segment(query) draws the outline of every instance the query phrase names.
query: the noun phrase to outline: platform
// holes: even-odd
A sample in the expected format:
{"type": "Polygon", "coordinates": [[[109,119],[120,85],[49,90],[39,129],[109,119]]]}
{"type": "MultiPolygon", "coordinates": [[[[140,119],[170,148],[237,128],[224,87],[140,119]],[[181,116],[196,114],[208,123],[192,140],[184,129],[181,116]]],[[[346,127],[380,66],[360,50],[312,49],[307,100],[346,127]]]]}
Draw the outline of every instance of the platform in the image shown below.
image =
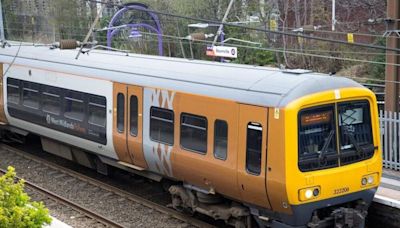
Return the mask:
{"type": "Polygon", "coordinates": [[[42,227],[45,228],[72,228],[72,227],[68,225],[63,222],[52,216],[51,215],[52,221],[52,223],[50,225],[42,227]]]}
{"type": "Polygon", "coordinates": [[[383,174],[381,179],[381,183],[375,196],[374,201],[375,202],[388,206],[395,208],[400,209],[400,172],[386,169],[383,169],[383,174]]]}

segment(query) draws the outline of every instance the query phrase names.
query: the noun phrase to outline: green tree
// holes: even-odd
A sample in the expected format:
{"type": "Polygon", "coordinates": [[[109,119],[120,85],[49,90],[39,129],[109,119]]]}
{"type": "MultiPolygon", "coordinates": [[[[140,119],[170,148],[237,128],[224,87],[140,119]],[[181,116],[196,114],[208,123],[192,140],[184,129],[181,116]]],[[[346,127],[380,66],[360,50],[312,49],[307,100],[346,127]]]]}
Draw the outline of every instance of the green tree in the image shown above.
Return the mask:
{"type": "Polygon", "coordinates": [[[16,173],[14,167],[8,167],[8,172],[4,175],[0,177],[0,227],[5,228],[23,228],[27,227],[32,228],[39,228],[46,224],[51,224],[51,218],[48,213],[48,211],[45,207],[42,202],[32,202],[30,198],[24,191],[24,181],[22,180],[15,182],[16,173]]]}
{"type": "MultiPolygon", "coordinates": [[[[386,67],[384,63],[386,62],[386,55],[385,51],[382,51],[380,55],[376,55],[372,60],[376,62],[383,63],[381,64],[369,64],[368,68],[370,76],[369,74],[369,76],[375,79],[385,80],[386,67]]],[[[377,40],[377,45],[384,46],[386,46],[386,39],[382,38],[381,38],[377,40]]],[[[378,84],[379,84],[383,82],[378,82],[378,83],[375,80],[374,83],[378,84]]]]}

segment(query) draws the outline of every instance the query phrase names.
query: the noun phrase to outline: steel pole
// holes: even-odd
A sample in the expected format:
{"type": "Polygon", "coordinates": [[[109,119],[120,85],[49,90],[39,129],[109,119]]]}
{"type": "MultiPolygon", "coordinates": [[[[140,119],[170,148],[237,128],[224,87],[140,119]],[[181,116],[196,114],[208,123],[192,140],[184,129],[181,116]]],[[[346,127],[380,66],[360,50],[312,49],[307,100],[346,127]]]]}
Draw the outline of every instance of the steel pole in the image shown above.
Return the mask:
{"type": "Polygon", "coordinates": [[[0,37],[1,40],[5,40],[4,27],[3,13],[2,6],[2,0],[0,0],[0,34],[1,32],[0,37]]]}
{"type": "Polygon", "coordinates": [[[336,0],[332,0],[332,31],[335,31],[336,17],[336,0]]]}
{"type": "Polygon", "coordinates": [[[103,4],[99,10],[98,9],[97,15],[91,26],[89,31],[86,35],[86,36],[83,41],[82,45],[75,58],[76,59],[78,59],[82,51],[82,50],[88,41],[90,37],[94,31],[94,29],[96,26],[100,18],[100,16],[104,9],[106,5],[107,4],[103,4]]]}
{"type": "Polygon", "coordinates": [[[214,42],[213,40],[212,46],[214,46],[221,34],[223,29],[223,23],[225,23],[235,0],[231,0],[226,11],[224,16],[222,20],[222,23],[220,24],[218,29],[217,32],[216,36],[214,38],[214,42]]]}
{"type": "MultiPolygon", "coordinates": [[[[385,87],[385,110],[395,112],[400,112],[399,103],[400,87],[398,83],[393,83],[393,81],[399,82],[400,67],[391,65],[386,65],[386,73],[385,78],[387,81],[385,87]]],[[[389,23],[388,30],[399,30],[400,28],[398,19],[400,19],[400,4],[398,0],[387,0],[387,11],[388,17],[394,21],[389,23]]],[[[386,59],[387,63],[398,64],[400,63],[399,52],[395,51],[389,51],[388,49],[386,59]]],[[[387,48],[400,48],[400,43],[397,36],[394,32],[392,35],[387,37],[387,48]]]]}

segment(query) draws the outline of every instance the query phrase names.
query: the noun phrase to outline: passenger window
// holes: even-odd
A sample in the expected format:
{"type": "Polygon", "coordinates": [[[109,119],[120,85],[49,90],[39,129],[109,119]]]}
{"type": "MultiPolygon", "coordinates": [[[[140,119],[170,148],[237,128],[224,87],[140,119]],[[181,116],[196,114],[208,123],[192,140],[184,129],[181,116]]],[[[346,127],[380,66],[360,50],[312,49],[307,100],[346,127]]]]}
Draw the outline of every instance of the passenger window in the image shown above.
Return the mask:
{"type": "Polygon", "coordinates": [[[88,107],[89,111],[89,121],[88,119],[89,124],[94,125],[100,127],[105,127],[106,125],[106,101],[105,97],[95,96],[91,95],[89,99],[89,103],[88,107]]]}
{"type": "Polygon", "coordinates": [[[174,141],[174,114],[172,110],[164,109],[160,108],[152,107],[150,111],[150,136],[151,140],[159,142],[170,145],[173,145],[174,141]]]}
{"type": "Polygon", "coordinates": [[[23,106],[34,109],[39,109],[40,96],[39,91],[39,85],[35,83],[25,82],[23,84],[23,106]]]}
{"type": "Polygon", "coordinates": [[[247,136],[246,157],[246,168],[248,172],[255,175],[259,175],[261,172],[261,161],[262,139],[262,127],[260,124],[256,123],[249,123],[247,129],[247,136]]]}
{"type": "Polygon", "coordinates": [[[83,94],[79,92],[72,91],[68,91],[66,96],[65,97],[65,109],[64,116],[70,119],[78,121],[83,121],[85,114],[85,105],[83,99],[83,94]]]}
{"type": "Polygon", "coordinates": [[[181,132],[180,136],[181,140],[181,145],[184,149],[201,153],[206,155],[207,149],[207,120],[205,117],[187,114],[181,114],[181,132]]]}
{"type": "Polygon", "coordinates": [[[125,105],[125,98],[124,94],[120,93],[118,93],[117,98],[117,129],[120,133],[124,132],[124,123],[125,105]]]}
{"type": "Polygon", "coordinates": [[[227,144],[228,138],[228,125],[226,121],[222,120],[216,120],[214,124],[214,156],[219,159],[224,160],[226,160],[227,156],[227,148],[228,142],[227,144]]]}
{"type": "Polygon", "coordinates": [[[7,94],[7,99],[9,103],[18,104],[19,104],[20,100],[20,96],[19,81],[15,79],[9,78],[8,77],[7,94]]]}
{"type": "Polygon", "coordinates": [[[59,94],[59,89],[57,88],[45,86],[44,89],[42,102],[42,111],[53,114],[58,115],[60,114],[61,108],[61,98],[59,94]]]}
{"type": "Polygon", "coordinates": [[[135,96],[131,96],[130,99],[130,134],[133,136],[137,136],[138,130],[138,98],[135,96]]]}

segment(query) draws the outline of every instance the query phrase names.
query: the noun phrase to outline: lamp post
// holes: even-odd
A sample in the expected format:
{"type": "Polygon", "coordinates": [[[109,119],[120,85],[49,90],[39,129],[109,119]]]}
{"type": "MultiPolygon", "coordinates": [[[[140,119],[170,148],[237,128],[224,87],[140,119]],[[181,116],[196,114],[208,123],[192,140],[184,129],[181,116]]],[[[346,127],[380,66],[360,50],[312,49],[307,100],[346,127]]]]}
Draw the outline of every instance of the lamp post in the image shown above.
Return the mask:
{"type": "Polygon", "coordinates": [[[130,33],[129,38],[133,39],[137,39],[142,37],[142,34],[138,31],[137,27],[133,27],[130,33]]]}
{"type": "Polygon", "coordinates": [[[130,3],[124,5],[112,18],[109,24],[107,32],[107,47],[111,48],[112,39],[114,35],[118,34],[122,28],[115,28],[119,26],[113,26],[127,11],[136,10],[146,12],[150,16],[152,21],[154,22],[155,26],[152,26],[148,24],[142,23],[134,23],[126,24],[126,27],[130,27],[131,31],[129,37],[130,38],[138,38],[142,36],[137,28],[144,28],[153,32],[157,34],[158,40],[158,51],[160,56],[164,55],[163,54],[163,42],[162,33],[163,33],[160,22],[157,15],[147,10],[149,8],[145,5],[140,3],[130,3]]]}

